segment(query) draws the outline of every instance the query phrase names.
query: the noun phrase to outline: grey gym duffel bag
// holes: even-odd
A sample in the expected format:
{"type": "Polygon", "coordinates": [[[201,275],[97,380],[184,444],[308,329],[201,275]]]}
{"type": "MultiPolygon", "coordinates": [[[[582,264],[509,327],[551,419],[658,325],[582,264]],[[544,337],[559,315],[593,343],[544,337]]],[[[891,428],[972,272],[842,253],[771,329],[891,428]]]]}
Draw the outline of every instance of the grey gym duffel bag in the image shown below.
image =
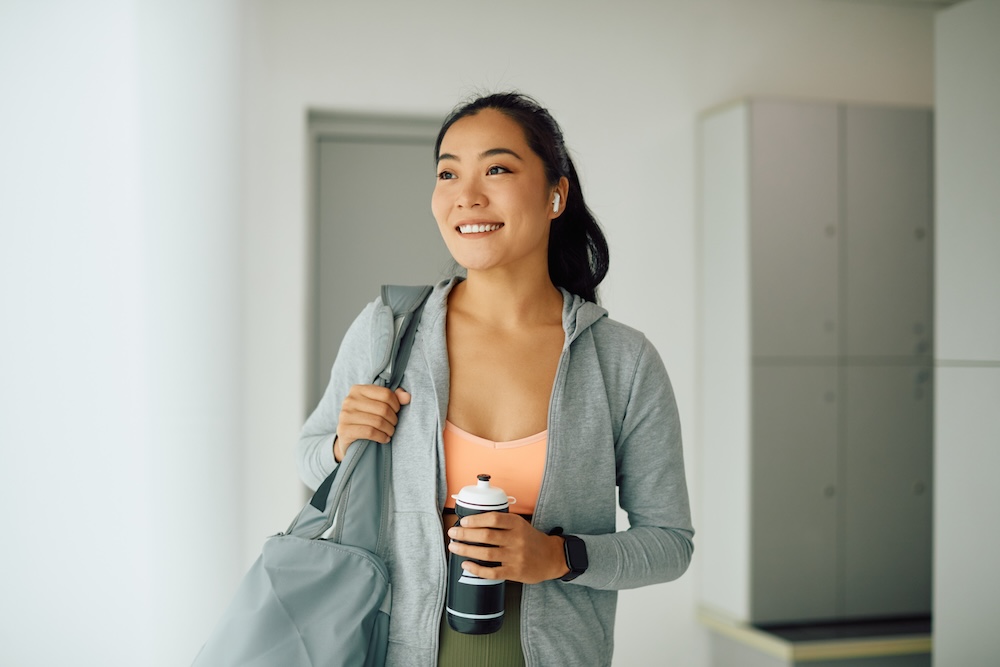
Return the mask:
{"type": "MultiPolygon", "coordinates": [[[[262,553],[245,576],[227,610],[194,661],[193,667],[371,667],[384,665],[392,594],[387,569],[376,553],[386,530],[392,447],[368,441],[354,442],[336,470],[323,483],[286,531],[266,540],[262,553]]],[[[382,286],[382,319],[386,322],[384,368],[375,369],[375,383],[395,389],[400,384],[421,311],[431,287],[382,286]]]]}

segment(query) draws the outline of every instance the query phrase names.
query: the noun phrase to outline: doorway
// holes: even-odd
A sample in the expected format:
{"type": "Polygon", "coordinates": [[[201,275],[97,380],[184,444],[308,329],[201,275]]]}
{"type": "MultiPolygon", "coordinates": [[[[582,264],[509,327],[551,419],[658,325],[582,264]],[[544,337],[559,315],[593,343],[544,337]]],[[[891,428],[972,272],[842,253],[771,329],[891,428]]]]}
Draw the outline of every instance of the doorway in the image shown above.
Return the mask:
{"type": "Polygon", "coordinates": [[[378,297],[381,284],[432,284],[450,275],[455,266],[440,236],[429,205],[435,177],[433,146],[442,119],[434,118],[311,112],[308,122],[313,191],[310,195],[312,228],[311,307],[309,377],[308,395],[310,411],[319,401],[329,381],[331,367],[346,330],[366,304],[378,297]]]}

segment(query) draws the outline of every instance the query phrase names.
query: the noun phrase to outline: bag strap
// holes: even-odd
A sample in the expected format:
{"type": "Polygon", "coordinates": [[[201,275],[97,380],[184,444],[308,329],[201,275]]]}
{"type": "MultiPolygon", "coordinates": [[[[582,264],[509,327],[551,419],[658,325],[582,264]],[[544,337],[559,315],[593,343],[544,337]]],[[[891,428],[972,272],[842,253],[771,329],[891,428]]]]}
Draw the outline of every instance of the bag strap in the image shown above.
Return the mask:
{"type": "Polygon", "coordinates": [[[409,286],[383,285],[381,289],[382,303],[392,311],[394,319],[393,343],[388,365],[379,374],[379,378],[385,378],[385,386],[393,390],[399,387],[408,361],[420,315],[427,298],[432,290],[432,286],[409,286]]]}
{"type": "MultiPolygon", "coordinates": [[[[365,439],[352,444],[340,464],[317,489],[310,502],[304,507],[286,532],[307,539],[317,539],[336,526],[328,539],[376,552],[385,536],[388,522],[388,512],[381,511],[389,506],[391,463],[391,448],[365,439]]],[[[383,306],[391,310],[393,317],[393,331],[388,339],[391,346],[385,367],[376,371],[374,383],[394,389],[398,388],[408,361],[424,304],[432,290],[431,286],[387,286],[382,286],[381,295],[383,306]]]]}

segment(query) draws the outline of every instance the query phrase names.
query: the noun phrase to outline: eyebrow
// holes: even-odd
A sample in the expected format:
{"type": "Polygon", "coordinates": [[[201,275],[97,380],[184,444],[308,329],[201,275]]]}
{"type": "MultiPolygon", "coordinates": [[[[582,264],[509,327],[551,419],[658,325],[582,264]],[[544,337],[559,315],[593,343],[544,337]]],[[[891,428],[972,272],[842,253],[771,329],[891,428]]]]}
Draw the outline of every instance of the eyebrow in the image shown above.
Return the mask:
{"type": "MultiPolygon", "coordinates": [[[[510,155],[519,160],[524,161],[519,154],[512,150],[507,148],[498,147],[486,150],[479,155],[479,159],[481,160],[485,158],[500,155],[510,155]]],[[[437,157],[437,162],[448,159],[461,162],[457,155],[447,153],[442,153],[437,157]]]]}

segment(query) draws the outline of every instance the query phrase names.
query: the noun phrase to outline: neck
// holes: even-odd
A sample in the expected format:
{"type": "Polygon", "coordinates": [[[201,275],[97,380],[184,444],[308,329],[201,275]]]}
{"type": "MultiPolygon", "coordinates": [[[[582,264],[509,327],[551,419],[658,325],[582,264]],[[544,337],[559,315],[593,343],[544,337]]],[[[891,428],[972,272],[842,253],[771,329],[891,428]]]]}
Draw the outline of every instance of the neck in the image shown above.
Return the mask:
{"type": "Polygon", "coordinates": [[[550,280],[546,269],[543,279],[536,276],[515,275],[506,271],[469,271],[467,279],[455,286],[450,298],[450,305],[458,308],[475,318],[498,327],[520,327],[543,324],[562,323],[563,295],[550,280]]]}

